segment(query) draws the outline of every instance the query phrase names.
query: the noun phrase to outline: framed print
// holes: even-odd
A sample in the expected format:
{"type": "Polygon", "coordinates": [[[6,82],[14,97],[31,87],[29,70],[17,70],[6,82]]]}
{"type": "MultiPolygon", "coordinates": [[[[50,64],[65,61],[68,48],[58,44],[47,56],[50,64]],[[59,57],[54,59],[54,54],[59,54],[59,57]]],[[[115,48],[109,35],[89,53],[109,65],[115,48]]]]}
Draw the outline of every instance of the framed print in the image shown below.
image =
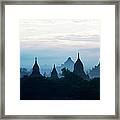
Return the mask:
{"type": "Polygon", "coordinates": [[[119,2],[115,1],[49,1],[8,1],[0,3],[2,8],[1,17],[2,22],[1,27],[1,41],[2,45],[1,50],[2,51],[1,60],[1,118],[6,119],[56,119],[60,118],[75,119],[88,119],[113,118],[119,119],[119,103],[118,91],[119,85],[118,68],[119,28],[119,2]]]}

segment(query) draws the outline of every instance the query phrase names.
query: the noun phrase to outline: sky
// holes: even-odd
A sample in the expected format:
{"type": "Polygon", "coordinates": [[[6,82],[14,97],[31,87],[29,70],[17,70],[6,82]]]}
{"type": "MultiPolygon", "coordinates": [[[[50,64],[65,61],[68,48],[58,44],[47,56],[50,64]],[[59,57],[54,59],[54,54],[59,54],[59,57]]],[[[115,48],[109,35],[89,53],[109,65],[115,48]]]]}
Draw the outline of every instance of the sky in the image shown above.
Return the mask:
{"type": "Polygon", "coordinates": [[[100,20],[98,19],[22,19],[19,21],[20,37],[20,66],[23,67],[28,68],[32,68],[32,67],[34,63],[34,57],[38,57],[38,62],[40,67],[41,66],[46,65],[53,66],[53,64],[60,65],[66,61],[68,57],[71,57],[74,62],[75,62],[77,58],[77,54],[79,51],[81,61],[83,62],[85,69],[89,69],[93,67],[98,64],[100,57],[100,20]]]}

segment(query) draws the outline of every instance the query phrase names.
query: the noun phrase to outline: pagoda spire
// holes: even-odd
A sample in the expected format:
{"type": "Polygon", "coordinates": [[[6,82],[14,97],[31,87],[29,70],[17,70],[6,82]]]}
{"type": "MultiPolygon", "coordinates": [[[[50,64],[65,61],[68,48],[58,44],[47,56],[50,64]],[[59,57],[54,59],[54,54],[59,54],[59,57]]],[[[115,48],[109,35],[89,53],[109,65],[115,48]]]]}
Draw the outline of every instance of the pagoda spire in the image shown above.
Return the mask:
{"type": "Polygon", "coordinates": [[[54,70],[55,68],[55,63],[54,65],[54,70]]]}
{"type": "Polygon", "coordinates": [[[74,65],[74,71],[73,72],[77,75],[81,77],[82,79],[87,80],[88,78],[84,70],[84,67],[82,61],[81,61],[79,56],[79,52],[78,51],[78,56],[77,60],[74,65]]]}
{"type": "Polygon", "coordinates": [[[78,59],[80,59],[79,56],[79,51],[78,54],[78,59]]]}
{"type": "Polygon", "coordinates": [[[39,70],[39,66],[37,62],[37,57],[34,58],[35,62],[33,66],[31,75],[29,76],[32,78],[38,79],[43,75],[41,75],[39,70]]]}
{"type": "Polygon", "coordinates": [[[58,79],[58,75],[57,71],[55,67],[55,63],[53,69],[51,73],[51,78],[56,79],[58,79]]]}
{"type": "Polygon", "coordinates": [[[37,57],[35,57],[35,63],[37,63],[37,57]]]}

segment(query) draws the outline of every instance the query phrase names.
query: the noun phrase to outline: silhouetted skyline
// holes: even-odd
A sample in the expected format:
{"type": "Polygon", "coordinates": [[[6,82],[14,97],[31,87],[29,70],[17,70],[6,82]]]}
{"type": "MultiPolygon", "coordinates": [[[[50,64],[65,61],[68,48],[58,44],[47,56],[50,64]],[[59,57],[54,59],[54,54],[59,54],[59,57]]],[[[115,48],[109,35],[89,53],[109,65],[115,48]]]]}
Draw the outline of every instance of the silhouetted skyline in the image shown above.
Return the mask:
{"type": "Polygon", "coordinates": [[[64,68],[69,70],[70,72],[74,72],[76,75],[83,76],[84,79],[89,80],[89,76],[90,78],[99,77],[100,77],[100,60],[98,64],[92,67],[89,71],[85,71],[84,64],[84,62],[82,62],[80,56],[78,52],[77,58],[75,62],[73,61],[72,61],[71,57],[67,57],[69,58],[64,62],[64,64],[59,65],[61,66],[56,66],[55,68],[55,62],[54,64],[54,68],[53,66],[51,67],[41,68],[41,64],[38,62],[38,58],[36,56],[34,59],[33,69],[32,67],[31,70],[29,70],[25,68],[20,68],[20,78],[24,77],[24,75],[30,76],[32,77],[37,76],[41,75],[39,76],[44,76],[48,77],[52,76],[56,76],[56,78],[60,77],[58,78],[62,77],[62,69],[64,69],[64,68]]]}
{"type": "MultiPolygon", "coordinates": [[[[38,65],[37,57],[35,57],[34,63],[31,74],[27,75],[24,75],[24,76],[20,78],[20,99],[23,100],[100,100],[100,76],[96,76],[91,79],[90,79],[89,75],[85,73],[84,68],[84,66],[79,56],[79,52],[78,54],[76,62],[75,60],[73,72],[70,71],[67,67],[61,68],[62,73],[62,77],[58,77],[58,72],[56,69],[55,63],[52,69],[50,75],[51,73],[50,77],[46,76],[46,74],[42,75],[40,71],[40,65],[38,65]]],[[[68,58],[69,60],[72,58],[68,58]]],[[[100,65],[101,64],[97,65],[100,66],[100,65]]],[[[100,72],[100,71],[101,70],[97,71],[100,72]]]]}

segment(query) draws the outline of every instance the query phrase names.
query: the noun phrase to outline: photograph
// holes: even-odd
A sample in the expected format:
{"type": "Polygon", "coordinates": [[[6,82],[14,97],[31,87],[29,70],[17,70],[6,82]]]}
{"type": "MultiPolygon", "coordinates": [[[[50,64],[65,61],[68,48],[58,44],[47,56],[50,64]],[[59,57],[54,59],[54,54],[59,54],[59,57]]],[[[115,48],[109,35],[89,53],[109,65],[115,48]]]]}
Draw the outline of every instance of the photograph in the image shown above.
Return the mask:
{"type": "Polygon", "coordinates": [[[23,100],[100,100],[100,36],[101,38],[100,31],[100,19],[21,19],[19,22],[19,26],[20,48],[20,99],[23,100]]]}
{"type": "Polygon", "coordinates": [[[4,60],[3,58],[4,71],[2,85],[2,93],[4,98],[3,105],[3,112],[6,118],[31,119],[61,119],[70,118],[77,119],[83,118],[88,119],[109,118],[116,117],[117,113],[118,98],[116,97],[118,93],[118,76],[117,72],[118,68],[118,21],[118,8],[117,3],[109,2],[104,3],[98,2],[65,2],[49,2],[45,1],[37,2],[24,2],[3,2],[2,23],[3,31],[2,38],[3,52],[4,60]]]}

